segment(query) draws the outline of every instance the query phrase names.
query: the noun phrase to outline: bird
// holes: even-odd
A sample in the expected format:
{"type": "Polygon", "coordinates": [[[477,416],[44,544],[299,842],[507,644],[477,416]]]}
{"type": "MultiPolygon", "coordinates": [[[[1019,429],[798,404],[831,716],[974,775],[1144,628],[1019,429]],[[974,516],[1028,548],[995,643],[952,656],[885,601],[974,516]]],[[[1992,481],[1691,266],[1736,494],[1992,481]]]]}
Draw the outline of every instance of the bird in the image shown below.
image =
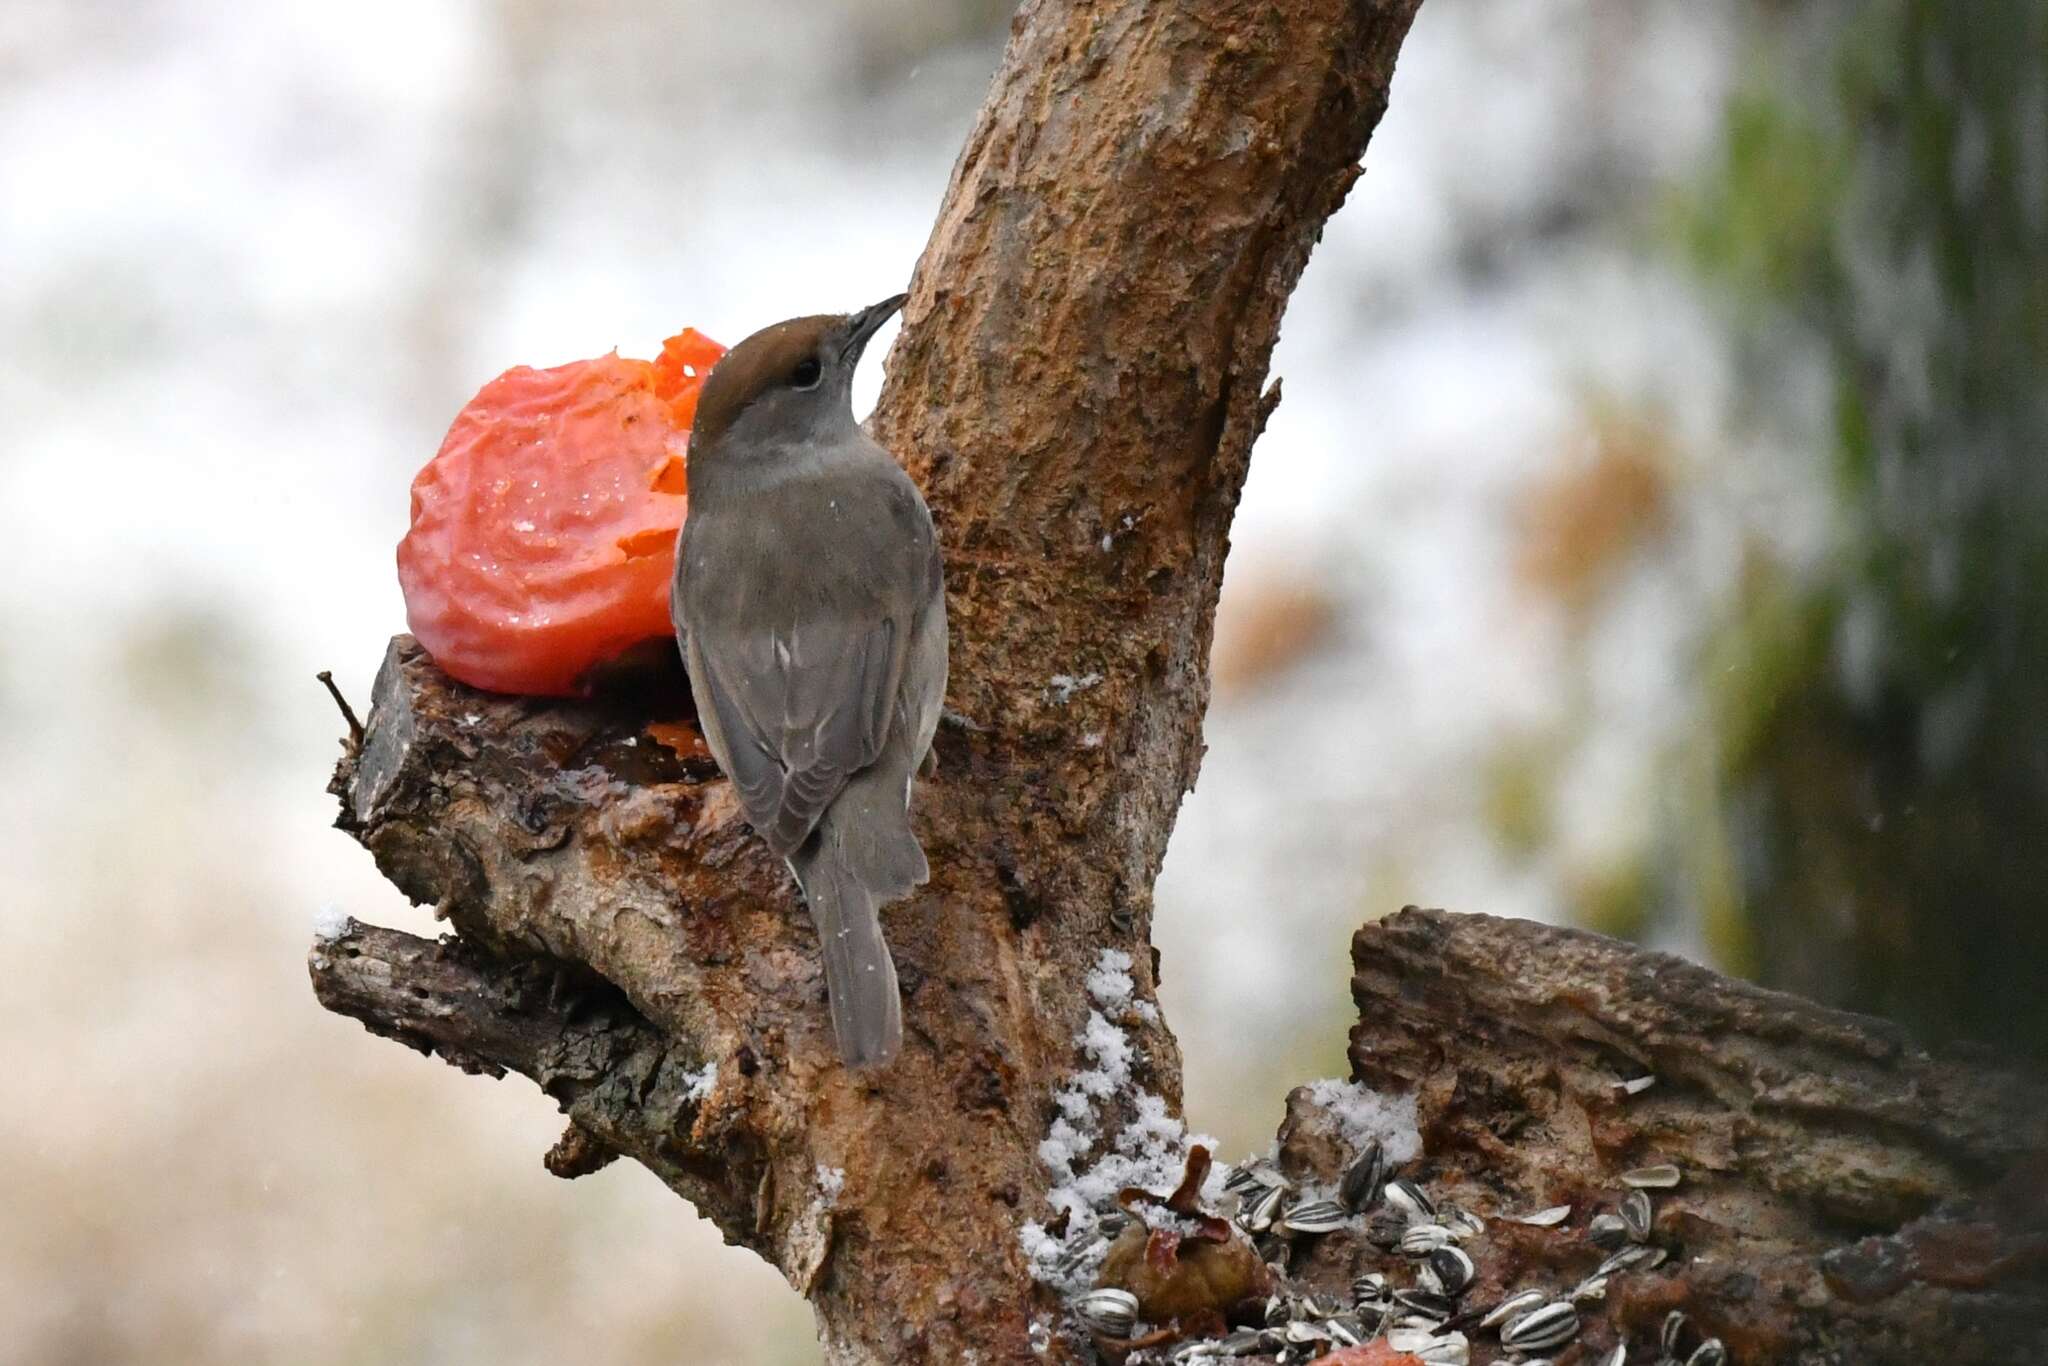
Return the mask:
{"type": "Polygon", "coordinates": [[[942,557],[930,510],[899,462],[859,426],[851,409],[850,382],[867,343],[907,299],[900,294],[847,314],[796,317],[755,332],[718,360],[702,386],[687,454],[688,506],[678,539],[670,612],[706,743],[733,786],[752,831],[791,869],[817,931],[839,1057],[851,1069],[880,1067],[895,1058],[902,1039],[901,995],[878,909],[928,881],[929,865],[908,818],[916,779],[927,762],[947,687],[948,641],[942,557]]]}

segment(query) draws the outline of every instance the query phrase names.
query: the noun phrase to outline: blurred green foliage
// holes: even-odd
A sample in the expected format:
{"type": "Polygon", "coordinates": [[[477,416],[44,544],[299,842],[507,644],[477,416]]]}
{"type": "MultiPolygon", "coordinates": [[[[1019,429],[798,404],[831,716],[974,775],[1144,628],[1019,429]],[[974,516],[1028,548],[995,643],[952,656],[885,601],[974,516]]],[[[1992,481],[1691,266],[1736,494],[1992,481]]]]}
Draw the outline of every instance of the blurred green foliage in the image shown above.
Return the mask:
{"type": "Polygon", "coordinates": [[[1845,553],[1822,582],[1798,584],[1759,564],[1710,651],[1721,826],[1737,861],[1746,934],[1765,981],[1907,1021],[1934,1037],[1965,1035],[2048,1055],[2048,642],[2048,124],[2048,7],[2014,1],[1875,0],[1776,18],[1780,72],[1730,106],[1721,165],[1686,206],[1682,237],[1693,259],[1736,298],[1747,322],[1790,319],[1824,339],[1834,371],[1834,478],[1845,553]]]}

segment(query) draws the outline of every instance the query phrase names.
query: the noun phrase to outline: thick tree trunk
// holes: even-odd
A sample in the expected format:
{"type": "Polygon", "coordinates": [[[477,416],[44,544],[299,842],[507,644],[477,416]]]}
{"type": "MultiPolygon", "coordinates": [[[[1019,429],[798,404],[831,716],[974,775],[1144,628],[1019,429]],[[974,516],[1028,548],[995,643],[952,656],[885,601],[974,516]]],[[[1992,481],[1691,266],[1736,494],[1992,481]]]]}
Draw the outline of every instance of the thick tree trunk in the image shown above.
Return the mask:
{"type": "MultiPolygon", "coordinates": [[[[951,713],[916,812],[933,883],[884,917],[906,984],[906,1049],[879,1075],[850,1075],[835,1062],[812,937],[785,872],[750,836],[710,766],[659,753],[632,701],[577,708],[481,697],[446,682],[406,640],[386,660],[362,748],[338,779],[350,824],[399,887],[442,911],[472,948],[458,960],[358,934],[316,949],[316,982],[329,1002],[374,1017],[363,993],[396,954],[427,975],[422,1002],[471,973],[510,1011],[526,1008],[493,961],[538,954],[605,985],[598,1034],[571,1033],[539,1071],[591,1134],[643,1160],[812,1298],[833,1361],[1059,1360],[1078,1353],[1019,1251],[1019,1223],[1040,1216],[1050,1175],[1037,1154],[1093,1007],[1084,981],[1107,949],[1131,954],[1140,1004],[1127,1018],[1135,1086],[1179,1110],[1179,1056],[1151,1000],[1150,891],[1181,798],[1198,768],[1211,618],[1249,450],[1276,396],[1262,391],[1282,309],[1324,222],[1353,182],[1417,0],[1212,0],[1167,6],[1030,0],[955,172],[913,287],[874,427],[924,486],[943,536],[954,637],[951,713]]],[[[385,1018],[386,1029],[525,1071],[532,1038],[450,1006],[434,1026],[385,1018]]]]}
{"type": "MultiPolygon", "coordinates": [[[[852,1075],[836,1063],[813,936],[786,873],[753,838],[690,726],[681,673],[583,704],[485,696],[448,681],[408,638],[392,643],[367,722],[335,777],[343,820],[397,886],[449,919],[460,939],[442,945],[351,924],[315,944],[311,975],[324,1004],[468,1069],[531,1075],[572,1117],[549,1169],[576,1176],[622,1153],[643,1163],[811,1298],[833,1362],[1072,1361],[1094,1352],[1026,1260],[1019,1230],[1051,1216],[1044,1142],[1077,1099],[1068,1082],[1091,1067],[1116,1086],[1086,1103],[1089,1136],[1170,1129],[1179,1107],[1179,1055],[1154,1005],[1150,891],[1178,805],[1198,766],[1211,618],[1248,452],[1275,397],[1262,389],[1281,310],[1321,226],[1353,181],[1417,0],[1281,0],[1121,6],[1042,0],[1027,4],[918,270],[875,427],[924,485],[943,534],[954,637],[950,709],[916,815],[935,875],[923,894],[884,913],[906,992],[906,1047],[892,1068],[852,1075]]],[[[1618,1165],[1658,1155],[1689,1169],[1658,1235],[1710,1256],[1663,1273],[1750,1360],[1880,1360],[1897,1343],[1952,1356],[1939,1315],[2020,1341],[2039,1288],[2007,1292],[2002,1267],[2038,1265],[2039,1244],[1997,1222],[1992,1288],[1966,1303],[1923,1265],[1943,1243],[1904,1226],[1952,1190],[1976,1196],[2043,1140],[2038,1094],[1996,1070],[1917,1054],[1880,1029],[1582,935],[1413,914],[1360,933],[1355,1069],[1368,1083],[1417,1094],[1426,1145],[1417,1173],[1489,1213],[1526,1199],[1582,1201],[1618,1165]],[[1604,1088],[1636,1066],[1665,1079],[1624,1105],[1604,1088]],[[1867,1353],[1826,1355],[1831,1334],[1867,1353]]],[[[1335,1233],[1267,1250],[1330,1295],[1372,1252],[1335,1233]]],[[[1332,1177],[1349,1154],[1321,1140],[1304,1091],[1291,1102],[1281,1157],[1299,1173],[1332,1177]]],[[[1522,1268],[1586,1253],[1525,1231],[1522,1268]]],[[[1617,1288],[1615,1324],[1640,1334],[1654,1307],[1617,1288]]]]}

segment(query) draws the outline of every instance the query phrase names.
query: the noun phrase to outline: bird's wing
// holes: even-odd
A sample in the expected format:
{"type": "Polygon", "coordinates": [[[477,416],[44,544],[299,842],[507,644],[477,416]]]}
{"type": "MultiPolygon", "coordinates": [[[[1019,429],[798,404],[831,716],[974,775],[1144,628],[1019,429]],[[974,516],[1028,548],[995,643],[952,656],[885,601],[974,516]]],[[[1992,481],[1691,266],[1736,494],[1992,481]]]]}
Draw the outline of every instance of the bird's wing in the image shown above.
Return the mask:
{"type": "Polygon", "coordinates": [[[851,775],[874,762],[887,740],[909,632],[893,615],[879,612],[851,617],[822,616],[772,629],[738,629],[717,621],[696,623],[687,644],[695,656],[693,674],[704,679],[728,755],[727,765],[748,819],[778,855],[786,856],[802,843],[851,775]]]}

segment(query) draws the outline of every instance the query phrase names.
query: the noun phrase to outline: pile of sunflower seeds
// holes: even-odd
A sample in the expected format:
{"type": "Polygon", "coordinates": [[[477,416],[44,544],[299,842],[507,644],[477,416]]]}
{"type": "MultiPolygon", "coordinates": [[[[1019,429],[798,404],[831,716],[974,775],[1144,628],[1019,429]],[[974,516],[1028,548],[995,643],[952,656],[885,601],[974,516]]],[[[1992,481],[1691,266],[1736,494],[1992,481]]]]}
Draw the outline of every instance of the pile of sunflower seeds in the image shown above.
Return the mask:
{"type": "MultiPolygon", "coordinates": [[[[1684,1178],[1677,1166],[1657,1165],[1623,1173],[1618,1213],[1598,1215],[1585,1226],[1592,1241],[1609,1254],[1591,1274],[1570,1289],[1532,1286],[1516,1290],[1495,1306],[1466,1306],[1462,1298],[1479,1277],[1469,1242],[1485,1232],[1486,1220],[1449,1202],[1437,1202],[1420,1185],[1395,1171],[1377,1142],[1369,1142],[1346,1167],[1333,1200],[1302,1189],[1267,1159],[1254,1159],[1230,1169],[1224,1190],[1238,1199],[1234,1220],[1268,1259],[1281,1285],[1287,1277],[1275,1258],[1285,1243],[1361,1226],[1365,1239],[1384,1253],[1398,1253],[1412,1274],[1398,1279],[1375,1271],[1357,1277],[1348,1303],[1328,1303],[1313,1295],[1282,1291],[1264,1305],[1264,1325],[1181,1345],[1169,1360],[1183,1366],[1264,1354],[1281,1363],[1307,1362],[1341,1348],[1385,1339],[1389,1346],[1435,1366],[1468,1366],[1477,1359],[1523,1366],[1544,1366],[1579,1338],[1584,1316],[1602,1303],[1612,1278],[1659,1267],[1669,1254],[1651,1243],[1656,1192],[1677,1187],[1684,1178]],[[1497,1340],[1500,1352],[1475,1359],[1475,1351],[1493,1351],[1474,1338],[1497,1340]]],[[[1664,1323],[1657,1366],[1727,1366],[1731,1358],[1721,1340],[1697,1334],[1681,1311],[1673,1311],[1664,1323]]],[[[1122,1291],[1097,1290],[1075,1306],[1083,1321],[1112,1337],[1136,1320],[1136,1302],[1122,1291]]],[[[1569,1205],[1498,1218],[1535,1227],[1559,1227],[1570,1219],[1569,1205]]],[[[1601,1356],[1598,1366],[1625,1366],[1630,1359],[1625,1344],[1601,1356]]]]}

